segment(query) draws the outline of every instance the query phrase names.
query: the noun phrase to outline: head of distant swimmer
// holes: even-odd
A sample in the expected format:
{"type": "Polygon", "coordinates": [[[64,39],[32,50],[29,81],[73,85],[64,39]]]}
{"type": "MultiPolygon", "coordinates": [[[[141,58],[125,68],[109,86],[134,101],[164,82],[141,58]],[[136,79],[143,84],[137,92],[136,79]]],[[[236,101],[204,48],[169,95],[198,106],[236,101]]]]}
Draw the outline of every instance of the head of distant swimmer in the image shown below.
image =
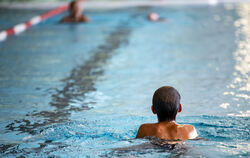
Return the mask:
{"type": "Polygon", "coordinates": [[[77,0],[76,1],[72,1],[69,5],[69,10],[72,15],[77,17],[82,15],[83,10],[81,6],[81,1],[77,0]]]}
{"type": "Polygon", "coordinates": [[[147,20],[154,21],[158,21],[159,19],[159,15],[157,13],[153,12],[152,12],[150,13],[149,13],[147,17],[149,19],[147,20]]]}
{"type": "Polygon", "coordinates": [[[159,122],[168,121],[174,121],[176,120],[176,116],[178,112],[181,112],[182,108],[181,104],[180,103],[180,98],[181,98],[179,93],[175,88],[168,86],[163,86],[155,91],[152,102],[153,102],[152,108],[152,112],[155,114],[157,114],[158,120],[159,122]]]}

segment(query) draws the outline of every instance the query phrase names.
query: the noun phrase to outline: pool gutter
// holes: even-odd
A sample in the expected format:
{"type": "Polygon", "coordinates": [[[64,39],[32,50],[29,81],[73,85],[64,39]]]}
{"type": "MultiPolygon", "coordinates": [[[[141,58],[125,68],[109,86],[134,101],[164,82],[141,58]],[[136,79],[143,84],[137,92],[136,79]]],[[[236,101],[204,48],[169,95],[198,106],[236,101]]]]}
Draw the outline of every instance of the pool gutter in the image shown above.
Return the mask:
{"type": "MultiPolygon", "coordinates": [[[[183,5],[213,5],[229,3],[250,3],[250,0],[153,0],[137,1],[125,1],[119,0],[117,1],[88,1],[84,2],[83,7],[86,9],[113,9],[130,7],[151,6],[164,6],[183,5]]],[[[0,8],[19,9],[46,9],[46,10],[55,8],[67,4],[67,2],[50,2],[47,1],[43,2],[0,2],[0,8]]]]}

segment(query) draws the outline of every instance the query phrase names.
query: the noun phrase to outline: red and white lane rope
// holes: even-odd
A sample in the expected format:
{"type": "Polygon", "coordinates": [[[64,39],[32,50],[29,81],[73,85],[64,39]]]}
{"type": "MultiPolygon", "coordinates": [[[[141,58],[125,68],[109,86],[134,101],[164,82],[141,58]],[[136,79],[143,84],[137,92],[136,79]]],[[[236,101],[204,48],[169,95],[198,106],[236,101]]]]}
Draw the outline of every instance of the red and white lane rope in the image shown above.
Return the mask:
{"type": "Polygon", "coordinates": [[[16,35],[22,32],[23,32],[32,26],[37,24],[44,20],[48,19],[49,18],[67,10],[69,6],[67,3],[66,5],[64,5],[55,9],[45,13],[39,16],[34,17],[32,18],[28,21],[24,23],[19,24],[13,27],[6,30],[0,32],[0,42],[4,41],[7,37],[12,35],[16,35]]]}

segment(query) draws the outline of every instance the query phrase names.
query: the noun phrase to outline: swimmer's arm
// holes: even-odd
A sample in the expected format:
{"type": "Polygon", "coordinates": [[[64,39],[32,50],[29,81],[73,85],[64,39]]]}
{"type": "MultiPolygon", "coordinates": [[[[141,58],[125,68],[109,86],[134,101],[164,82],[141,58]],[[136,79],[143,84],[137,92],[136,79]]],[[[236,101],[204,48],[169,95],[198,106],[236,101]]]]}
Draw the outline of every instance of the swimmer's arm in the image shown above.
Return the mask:
{"type": "Polygon", "coordinates": [[[201,140],[208,141],[210,140],[205,138],[199,137],[197,137],[194,139],[191,140],[201,140]]]}
{"type": "Polygon", "coordinates": [[[168,19],[166,18],[159,18],[158,22],[168,22],[168,19]]]}

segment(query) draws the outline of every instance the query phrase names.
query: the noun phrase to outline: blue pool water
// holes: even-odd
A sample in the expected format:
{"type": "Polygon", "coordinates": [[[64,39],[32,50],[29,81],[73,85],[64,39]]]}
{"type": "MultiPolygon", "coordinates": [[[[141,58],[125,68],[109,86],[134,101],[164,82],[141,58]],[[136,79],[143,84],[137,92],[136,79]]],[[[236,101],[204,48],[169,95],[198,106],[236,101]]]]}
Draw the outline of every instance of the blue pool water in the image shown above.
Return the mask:
{"type": "MultiPolygon", "coordinates": [[[[88,16],[92,19],[91,23],[75,25],[65,24],[58,24],[58,20],[66,13],[47,20],[19,35],[10,37],[4,42],[0,44],[0,157],[138,157],[250,157],[250,151],[250,82],[249,78],[250,68],[250,4],[227,4],[215,6],[183,6],[161,7],[143,7],[108,10],[91,10],[87,11],[88,16]],[[162,85],[171,85],[178,89],[182,98],[183,111],[177,116],[177,123],[191,124],[195,126],[198,132],[199,136],[208,140],[190,140],[173,150],[151,144],[149,140],[139,139],[134,139],[140,124],[148,122],[157,122],[156,116],[151,113],[150,107],[153,92],[162,85]],[[168,18],[167,22],[150,23],[146,20],[145,15],[152,11],[156,11],[163,17],[168,18]]],[[[33,11],[1,10],[0,19],[1,29],[12,26],[16,21],[31,17],[45,11],[33,11]]]]}

